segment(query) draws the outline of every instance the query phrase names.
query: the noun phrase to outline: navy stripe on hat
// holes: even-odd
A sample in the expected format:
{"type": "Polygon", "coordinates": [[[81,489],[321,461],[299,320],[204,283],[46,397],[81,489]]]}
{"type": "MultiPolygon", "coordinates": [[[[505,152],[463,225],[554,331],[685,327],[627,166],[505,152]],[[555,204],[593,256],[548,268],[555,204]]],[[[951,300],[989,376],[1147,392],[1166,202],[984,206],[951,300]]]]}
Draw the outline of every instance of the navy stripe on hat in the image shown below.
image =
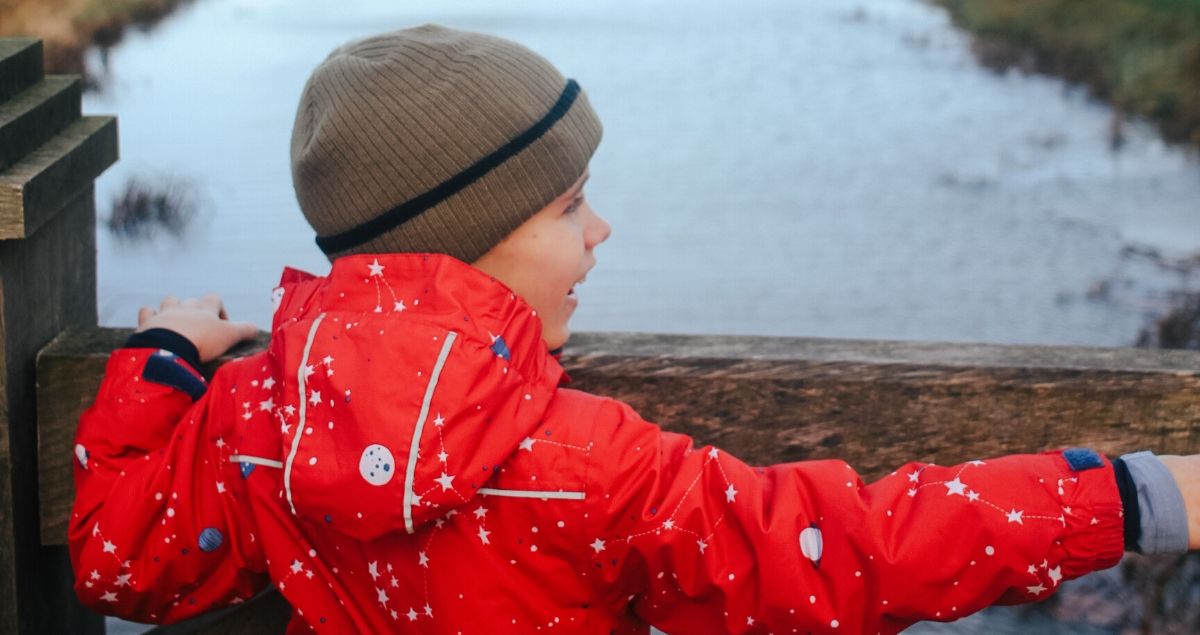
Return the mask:
{"type": "Polygon", "coordinates": [[[409,200],[374,218],[341,233],[316,238],[317,245],[326,255],[343,251],[363,244],[384,233],[401,225],[463,190],[482,177],[541,138],[553,125],[565,116],[580,93],[580,87],[574,79],[568,79],[566,86],[557,101],[545,116],[521,134],[490,154],[428,191],[409,200]]]}

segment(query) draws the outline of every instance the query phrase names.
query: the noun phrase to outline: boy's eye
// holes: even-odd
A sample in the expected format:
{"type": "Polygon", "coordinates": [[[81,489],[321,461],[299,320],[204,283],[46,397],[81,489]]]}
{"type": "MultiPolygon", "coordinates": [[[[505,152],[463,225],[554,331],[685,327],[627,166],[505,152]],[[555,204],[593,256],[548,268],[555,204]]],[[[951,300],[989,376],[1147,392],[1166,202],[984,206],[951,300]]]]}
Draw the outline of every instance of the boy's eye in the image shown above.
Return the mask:
{"type": "Polygon", "coordinates": [[[572,200],[570,204],[566,208],[564,211],[564,214],[570,214],[578,210],[582,204],[584,199],[581,195],[572,200]]]}

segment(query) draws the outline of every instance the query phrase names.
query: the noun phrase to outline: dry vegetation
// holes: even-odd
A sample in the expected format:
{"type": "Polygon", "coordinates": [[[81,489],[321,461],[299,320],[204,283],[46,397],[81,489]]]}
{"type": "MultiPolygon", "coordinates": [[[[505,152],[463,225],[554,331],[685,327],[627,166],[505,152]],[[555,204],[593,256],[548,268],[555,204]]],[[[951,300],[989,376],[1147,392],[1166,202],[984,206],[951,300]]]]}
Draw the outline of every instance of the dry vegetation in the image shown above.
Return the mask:
{"type": "Polygon", "coordinates": [[[170,13],[175,8],[192,0],[0,0],[0,37],[35,37],[44,40],[47,71],[53,73],[70,73],[87,75],[83,60],[83,52],[93,44],[103,47],[117,44],[128,26],[149,26],[170,13]]]}
{"type": "Polygon", "coordinates": [[[1200,0],[934,0],[949,10],[956,23],[976,35],[976,50],[984,63],[995,66],[1024,66],[1086,84],[1099,97],[1111,102],[1121,112],[1144,116],[1156,122],[1166,138],[1200,147],[1200,0]]]}

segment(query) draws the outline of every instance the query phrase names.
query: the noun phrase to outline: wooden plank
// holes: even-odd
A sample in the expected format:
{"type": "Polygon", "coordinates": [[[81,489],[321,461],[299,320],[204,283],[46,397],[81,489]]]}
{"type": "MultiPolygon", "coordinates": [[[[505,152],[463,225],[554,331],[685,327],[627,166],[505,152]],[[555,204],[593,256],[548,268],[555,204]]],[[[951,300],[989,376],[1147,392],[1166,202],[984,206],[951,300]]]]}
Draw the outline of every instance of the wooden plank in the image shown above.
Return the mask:
{"type": "Polygon", "coordinates": [[[81,117],[81,83],[76,76],[50,76],[6,102],[0,103],[0,172],[7,169],[63,130],[68,125],[81,117]]]}
{"type": "Polygon", "coordinates": [[[705,336],[640,333],[580,333],[572,336],[565,352],[571,359],[601,356],[617,356],[626,358],[721,359],[824,362],[858,362],[883,365],[895,363],[955,367],[1047,368],[1091,370],[1110,369],[1137,371],[1197,373],[1198,353],[1191,351],[1155,350],[1121,347],[1026,346],[993,344],[787,337],[739,336],[705,336]]]}
{"type": "MultiPolygon", "coordinates": [[[[16,543],[17,522],[15,516],[13,491],[12,446],[7,422],[0,421],[0,632],[9,633],[17,633],[18,621],[16,543]]],[[[5,399],[4,390],[0,389],[0,399],[5,399]]],[[[0,404],[0,412],[6,409],[0,404]]],[[[0,347],[3,347],[2,337],[0,339],[0,347]]]]}
{"type": "Polygon", "coordinates": [[[44,75],[43,64],[43,46],[40,40],[29,38],[0,38],[0,103],[42,80],[44,75]]]}
{"type": "Polygon", "coordinates": [[[41,544],[38,485],[35,360],[39,350],[62,329],[96,324],[95,231],[94,178],[115,159],[116,129],[113,119],[80,120],[80,85],[76,78],[58,77],[43,80],[42,42],[31,39],[0,39],[0,226],[5,210],[9,212],[7,237],[24,239],[0,241],[0,570],[0,633],[103,633],[103,619],[85,609],[73,594],[73,573],[65,546],[41,544]]]}
{"type": "MultiPolygon", "coordinates": [[[[946,462],[1015,451],[1034,451],[1054,445],[1090,445],[1113,453],[1147,446],[1174,452],[1200,451],[1200,353],[1122,349],[1005,346],[753,337],[706,337],[623,334],[577,334],[563,360],[572,377],[571,387],[624,398],[653,420],[721,446],[748,461],[760,464],[838,456],[876,477],[901,462],[918,458],[946,462]]],[[[52,438],[44,428],[41,455],[43,541],[62,541],[70,506],[71,447],[75,420],[94,396],[107,355],[127,337],[128,330],[93,329],[62,334],[39,357],[39,421],[57,430],[52,438]]],[[[244,606],[152,631],[155,635],[204,635],[282,632],[291,607],[273,588],[244,606]]],[[[232,352],[242,354],[264,349],[268,337],[261,333],[257,341],[232,352]]]]}
{"type": "MultiPolygon", "coordinates": [[[[1019,347],[787,338],[579,334],[574,337],[563,360],[573,380],[569,386],[624,399],[649,419],[758,464],[820,458],[843,458],[869,476],[880,476],[905,461],[919,459],[950,463],[982,456],[1083,444],[1112,454],[1147,447],[1163,452],[1200,452],[1200,352],[1052,347],[1019,347]]],[[[99,329],[65,333],[44,350],[39,359],[40,475],[43,543],[62,544],[73,492],[70,480],[74,427],[80,413],[92,400],[107,353],[122,342],[128,332],[99,329]]],[[[266,335],[240,352],[262,349],[266,335]]]]}
{"type": "Polygon", "coordinates": [[[885,342],[791,338],[761,338],[586,334],[574,339],[565,360],[575,387],[625,400],[645,417],[758,464],[825,458],[844,458],[870,478],[881,476],[905,461],[920,459],[947,464],[979,457],[1082,444],[1112,454],[1144,448],[1170,453],[1200,452],[1200,353],[1184,351],[885,342]]]}
{"type": "MultiPolygon", "coordinates": [[[[72,338],[102,332],[89,330],[85,331],[66,331],[53,340],[39,355],[37,366],[37,397],[39,472],[37,477],[41,510],[40,532],[42,544],[65,544],[68,520],[73,499],[73,454],[75,426],[62,424],[75,420],[91,405],[101,382],[107,355],[102,348],[115,348],[121,342],[113,341],[89,353],[75,357],[57,352],[59,346],[77,344],[72,338]],[[62,496],[67,490],[72,493],[70,497],[62,496]]],[[[103,332],[106,336],[119,331],[103,332]]]]}
{"type": "Polygon", "coordinates": [[[37,233],[25,240],[0,242],[0,343],[4,362],[0,367],[0,429],[7,438],[9,467],[3,477],[11,479],[0,488],[0,508],[11,514],[2,530],[11,533],[0,540],[0,585],[15,591],[15,600],[8,594],[0,604],[0,633],[97,633],[103,621],[83,608],[72,591],[72,576],[65,547],[41,545],[37,479],[36,354],[64,328],[96,324],[95,287],[95,212],[92,187],[87,187],[44,224],[37,233]]]}
{"type": "Polygon", "coordinates": [[[4,172],[0,174],[0,239],[24,238],[31,235],[66,203],[91,186],[96,178],[109,166],[117,160],[117,125],[114,117],[83,117],[4,172]]]}

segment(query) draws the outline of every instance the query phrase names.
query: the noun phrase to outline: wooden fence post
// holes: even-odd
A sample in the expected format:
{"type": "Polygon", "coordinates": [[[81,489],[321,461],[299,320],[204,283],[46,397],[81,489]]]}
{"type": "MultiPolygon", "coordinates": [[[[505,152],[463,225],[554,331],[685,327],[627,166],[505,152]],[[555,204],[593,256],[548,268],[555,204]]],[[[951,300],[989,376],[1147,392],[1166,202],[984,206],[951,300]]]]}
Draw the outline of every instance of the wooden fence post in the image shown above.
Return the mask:
{"type": "Polygon", "coordinates": [[[0,360],[0,521],[0,633],[104,633],[102,619],[83,608],[72,593],[73,578],[65,546],[42,546],[39,519],[35,363],[37,352],[63,329],[96,325],[95,217],[94,180],[118,158],[115,117],[81,117],[81,83],[75,76],[44,76],[42,42],[31,39],[0,39],[0,360]]]}

